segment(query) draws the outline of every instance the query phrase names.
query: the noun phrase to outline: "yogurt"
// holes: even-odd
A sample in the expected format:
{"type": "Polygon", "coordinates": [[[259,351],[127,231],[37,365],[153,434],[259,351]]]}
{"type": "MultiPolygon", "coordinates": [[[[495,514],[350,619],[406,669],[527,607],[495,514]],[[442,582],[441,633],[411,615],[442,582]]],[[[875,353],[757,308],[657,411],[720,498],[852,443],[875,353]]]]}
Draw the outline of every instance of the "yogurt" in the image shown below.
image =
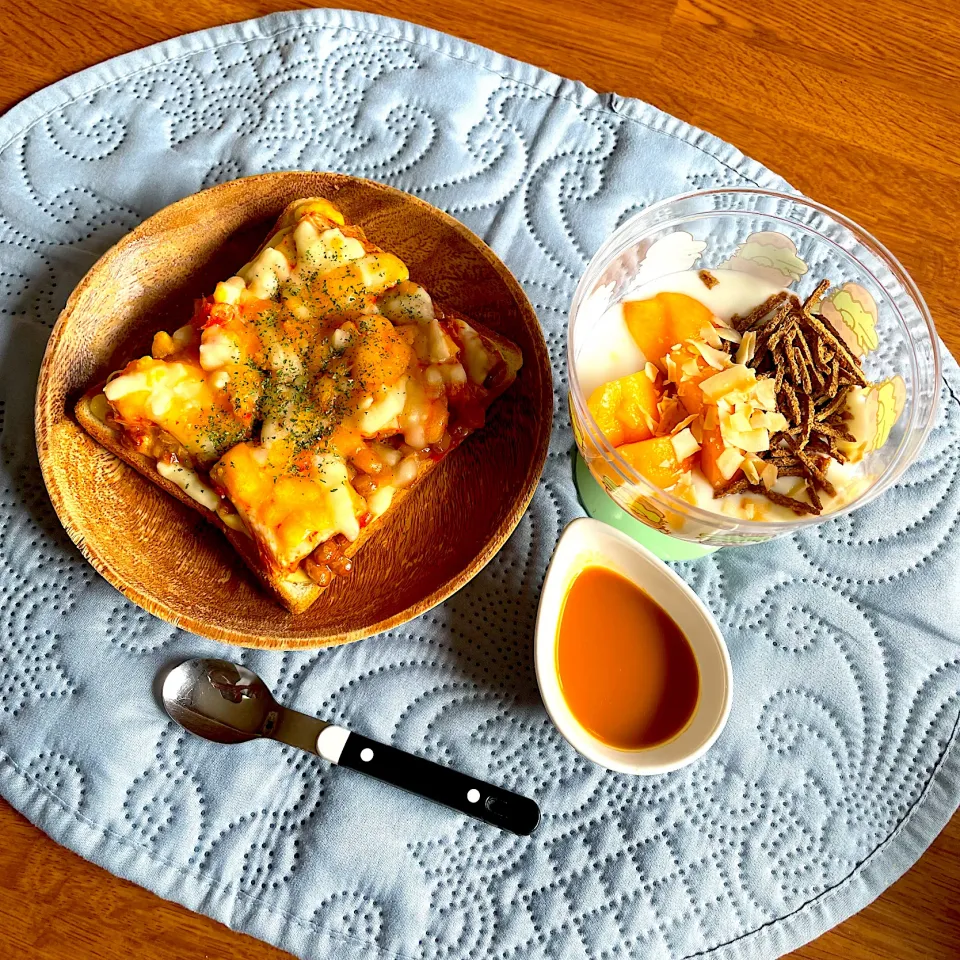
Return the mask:
{"type": "MultiPolygon", "coordinates": [[[[639,285],[629,292],[628,301],[644,300],[662,293],[684,294],[700,302],[719,320],[727,322],[735,315],[744,315],[784,288],[752,274],[728,269],[709,271],[716,282],[708,288],[695,269],[665,275],[639,285]]],[[[574,346],[576,373],[584,396],[589,397],[603,384],[644,370],[647,360],[628,329],[622,301],[607,308],[574,346]]],[[[773,502],[760,493],[744,492],[715,498],[714,488],[698,466],[690,471],[690,487],[696,506],[740,520],[795,522],[798,515],[790,508],[773,502]]],[[[836,490],[835,498],[820,494],[824,513],[838,509],[859,495],[871,482],[861,463],[839,463],[831,459],[825,473],[836,490]]],[[[802,478],[785,476],[777,479],[772,488],[774,492],[793,498],[804,499],[805,482],[802,478]]]]}

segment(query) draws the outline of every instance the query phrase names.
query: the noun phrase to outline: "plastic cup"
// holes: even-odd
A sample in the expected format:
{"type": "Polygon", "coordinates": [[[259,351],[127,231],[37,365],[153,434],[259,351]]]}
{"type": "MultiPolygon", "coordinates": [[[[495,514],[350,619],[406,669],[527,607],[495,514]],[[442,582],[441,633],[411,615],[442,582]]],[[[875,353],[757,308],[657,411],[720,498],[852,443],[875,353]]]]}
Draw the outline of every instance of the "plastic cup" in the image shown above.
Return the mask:
{"type": "MultiPolygon", "coordinates": [[[[844,216],[812,200],[763,189],[718,189],[685,194],[654,204],[624,223],[601,247],[588,266],[575,292],[569,317],[567,355],[571,417],[577,445],[589,473],[611,499],[613,509],[658,533],[643,541],[661,555],[670,541],[658,541],[658,534],[687,542],[685,557],[702,548],[760,543],[850,512],[875,499],[897,480],[916,458],[935,419],[941,371],[938,339],[925,300],[903,267],[875,238],[844,216]],[[876,416],[878,437],[889,427],[885,442],[866,454],[860,468],[868,483],[838,511],[783,521],[755,521],[723,514],[691,504],[650,483],[626,462],[604,436],[590,414],[577,372],[577,358],[604,312],[615,303],[631,298],[640,286],[685,269],[740,270],[784,286],[805,298],[824,277],[833,283],[823,308],[852,349],[861,354],[865,374],[875,385],[867,400],[876,416]]],[[[584,501],[598,498],[582,484],[584,501]]]]}

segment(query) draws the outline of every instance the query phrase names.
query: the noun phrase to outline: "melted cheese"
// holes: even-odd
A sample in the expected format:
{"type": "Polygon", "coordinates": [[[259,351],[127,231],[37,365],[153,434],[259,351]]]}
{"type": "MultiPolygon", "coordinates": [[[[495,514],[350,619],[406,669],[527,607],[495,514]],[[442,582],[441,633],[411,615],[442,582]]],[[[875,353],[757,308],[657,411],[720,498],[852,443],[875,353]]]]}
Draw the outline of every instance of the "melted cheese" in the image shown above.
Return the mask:
{"type": "Polygon", "coordinates": [[[236,417],[234,409],[227,398],[213,387],[205,371],[198,365],[182,361],[171,362],[142,357],[128,365],[121,374],[108,382],[104,388],[104,395],[123,421],[129,424],[151,423],[171,436],[192,456],[201,461],[209,462],[248,432],[246,424],[236,417]]]}
{"type": "Polygon", "coordinates": [[[306,216],[315,216],[342,226],[345,222],[344,216],[331,202],[323,198],[308,198],[295,203],[285,215],[282,224],[288,227],[298,222],[306,216]]]}
{"type": "Polygon", "coordinates": [[[212,297],[203,303],[192,324],[156,339],[157,357],[135,361],[105,387],[106,400],[127,428],[164,430],[203,466],[215,460],[209,474],[227,501],[185,465],[158,462],[158,471],[204,506],[216,510],[225,524],[255,537],[263,555],[286,575],[296,574],[299,563],[324,541],[339,535],[352,542],[359,536],[362,518],[379,516],[389,508],[396,491],[415,481],[420,466],[416,455],[398,451],[401,441],[421,451],[445,437],[449,418],[447,395],[471,381],[482,383],[496,359],[488,355],[481,339],[464,321],[453,320],[462,351],[424,288],[411,281],[404,261],[369,242],[324,199],[298,203],[255,257],[233,277],[218,284],[212,297]],[[353,486],[347,462],[367,464],[380,480],[365,500],[353,486]]]}
{"type": "Polygon", "coordinates": [[[220,504],[216,512],[224,524],[235,531],[243,533],[248,536],[251,536],[250,532],[240,515],[232,510],[226,508],[224,504],[220,504]]]}
{"type": "Polygon", "coordinates": [[[323,486],[329,505],[332,522],[337,532],[342,534],[350,541],[356,540],[360,531],[358,517],[366,511],[366,504],[356,493],[350,483],[345,462],[340,458],[333,456],[316,457],[316,465],[319,483],[323,486]]]}
{"type": "Polygon", "coordinates": [[[212,488],[205,483],[196,472],[181,465],[167,462],[162,460],[157,462],[156,469],[161,476],[177,485],[181,490],[194,500],[209,510],[216,512],[221,499],[212,488]]]}
{"type": "Polygon", "coordinates": [[[380,312],[395,324],[423,323],[434,319],[435,315],[432,301],[428,292],[421,286],[410,281],[397,284],[390,293],[382,298],[379,303],[380,312]]]}
{"type": "Polygon", "coordinates": [[[240,361],[241,357],[239,346],[227,332],[219,328],[213,328],[205,332],[199,351],[200,366],[207,371],[213,371],[225,366],[229,363],[236,363],[240,361]]]}
{"type": "Polygon", "coordinates": [[[243,267],[229,284],[238,279],[247,286],[245,290],[237,291],[220,286],[221,295],[230,303],[254,300],[283,300],[295,314],[305,317],[319,313],[347,313],[353,308],[364,309],[370,299],[408,279],[406,264],[392,254],[368,248],[363,242],[321,219],[321,227],[312,217],[278,232],[250,263],[243,267]]]}
{"type": "Polygon", "coordinates": [[[396,490],[392,485],[385,485],[377,488],[367,501],[371,515],[375,518],[386,512],[393,500],[396,490]]]}
{"type": "Polygon", "coordinates": [[[496,361],[484,347],[482,339],[469,325],[463,322],[458,322],[458,331],[462,341],[464,350],[464,360],[467,372],[471,381],[481,386],[496,361]]]}
{"type": "Polygon", "coordinates": [[[352,488],[344,461],[337,456],[295,455],[289,445],[276,443],[267,448],[244,443],[229,450],[211,470],[214,480],[224,488],[244,522],[257,539],[265,544],[279,567],[285,571],[292,569],[321,543],[338,533],[353,541],[359,534],[359,518],[367,512],[367,504],[352,488]]]}
{"type": "Polygon", "coordinates": [[[363,257],[366,252],[363,243],[355,238],[346,236],[337,228],[320,231],[311,220],[303,220],[298,224],[293,233],[297,256],[297,271],[303,272],[327,265],[333,266],[363,257]]]}
{"type": "Polygon", "coordinates": [[[422,384],[416,380],[410,380],[407,385],[405,406],[399,420],[399,426],[408,445],[420,451],[438,439],[446,424],[447,408],[445,398],[433,399],[422,384]]]}
{"type": "Polygon", "coordinates": [[[357,418],[359,430],[366,437],[372,437],[384,430],[396,428],[398,417],[403,413],[406,403],[408,378],[404,376],[397,383],[390,387],[382,387],[380,394],[367,408],[358,413],[357,418]]]}
{"type": "Polygon", "coordinates": [[[427,383],[436,384],[447,384],[462,385],[467,382],[467,374],[463,366],[458,362],[432,365],[425,370],[424,376],[427,383]]]}
{"type": "Polygon", "coordinates": [[[441,363],[457,358],[458,350],[453,340],[443,329],[438,320],[434,319],[427,321],[428,341],[428,355],[420,359],[436,364],[441,363]]]}
{"type": "Polygon", "coordinates": [[[267,246],[255,259],[238,273],[238,277],[245,281],[249,294],[258,299],[271,299],[279,291],[281,283],[289,279],[291,273],[289,264],[283,253],[271,246],[267,246]]]}

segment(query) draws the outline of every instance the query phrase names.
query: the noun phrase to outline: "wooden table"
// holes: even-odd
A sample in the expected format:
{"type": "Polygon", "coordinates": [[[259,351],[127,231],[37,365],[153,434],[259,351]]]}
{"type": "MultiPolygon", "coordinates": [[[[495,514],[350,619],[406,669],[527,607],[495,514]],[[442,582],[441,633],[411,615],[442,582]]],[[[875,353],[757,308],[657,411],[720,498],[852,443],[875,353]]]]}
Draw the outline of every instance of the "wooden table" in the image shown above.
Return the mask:
{"type": "MultiPolygon", "coordinates": [[[[410,0],[352,1],[357,8],[423,23],[586,83],[593,88],[638,97],[731,141],[815,198],[841,210],[873,232],[900,258],[924,292],[942,335],[955,354],[960,350],[960,326],[950,285],[960,274],[960,9],[890,0],[777,0],[748,4],[733,0],[523,0],[410,0]]],[[[236,960],[276,960],[287,955],[116,878],[54,844],[0,801],[0,955],[6,957],[117,960],[190,960],[228,956],[236,960]]],[[[0,111],[55,80],[118,54],[179,34],[298,5],[268,0],[6,0],[0,26],[0,111]]],[[[793,955],[811,960],[960,957],[960,819],[958,815],[911,871],[867,909],[793,955]]]]}

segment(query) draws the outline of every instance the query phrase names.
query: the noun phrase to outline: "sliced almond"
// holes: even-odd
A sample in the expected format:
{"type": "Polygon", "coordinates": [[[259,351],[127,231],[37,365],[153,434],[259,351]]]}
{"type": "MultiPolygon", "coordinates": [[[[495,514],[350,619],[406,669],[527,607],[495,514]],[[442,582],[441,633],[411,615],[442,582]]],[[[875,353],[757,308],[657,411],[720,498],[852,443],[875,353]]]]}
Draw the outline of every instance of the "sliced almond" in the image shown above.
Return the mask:
{"type": "Polygon", "coordinates": [[[751,388],[756,381],[755,371],[744,365],[732,365],[718,373],[702,381],[700,385],[705,399],[711,402],[716,402],[726,395],[736,391],[751,388]]]}
{"type": "Polygon", "coordinates": [[[728,327],[720,327],[716,332],[720,340],[738,344],[742,343],[742,335],[737,331],[728,327]]]}
{"type": "Polygon", "coordinates": [[[696,340],[692,340],[688,341],[710,366],[714,369],[722,371],[731,366],[731,361],[729,355],[722,351],[710,346],[706,343],[696,340]]]}
{"type": "Polygon", "coordinates": [[[778,474],[777,467],[772,463],[766,463],[760,474],[762,483],[767,490],[771,490],[778,478],[778,474]]]}
{"type": "Polygon", "coordinates": [[[760,410],[754,412],[750,418],[749,425],[749,429],[765,429],[773,433],[788,429],[789,424],[786,419],[782,414],[775,412],[769,412],[760,410]]]}
{"type": "Polygon", "coordinates": [[[747,364],[753,359],[755,352],[757,335],[755,331],[749,331],[743,335],[735,359],[737,364],[747,364]]]}
{"type": "Polygon", "coordinates": [[[652,362],[647,362],[644,367],[644,371],[646,375],[651,382],[656,382],[660,374],[659,370],[652,362]]]}
{"type": "Polygon", "coordinates": [[[751,484],[757,484],[760,480],[760,476],[758,468],[758,463],[763,463],[756,458],[752,457],[746,457],[743,462],[742,467],[745,476],[751,484]]]}
{"type": "Polygon", "coordinates": [[[665,397],[658,406],[660,413],[660,419],[654,432],[658,435],[667,435],[673,432],[674,426],[686,417],[686,409],[673,397],[665,397]]]}
{"type": "Polygon", "coordinates": [[[728,446],[720,455],[717,459],[716,463],[718,469],[725,480],[731,480],[745,459],[740,451],[733,447],[728,446]]]}
{"type": "Polygon", "coordinates": [[[695,414],[687,417],[678,423],[672,428],[671,433],[676,434],[691,425],[700,416],[695,414]]]}
{"type": "Polygon", "coordinates": [[[772,433],[788,430],[789,424],[786,418],[782,413],[775,412],[768,412],[766,416],[766,428],[772,433]]]}
{"type": "Polygon", "coordinates": [[[700,444],[697,442],[689,428],[682,430],[671,438],[671,443],[673,447],[676,458],[681,463],[689,457],[696,453],[700,450],[700,444]]]}
{"type": "Polygon", "coordinates": [[[658,433],[659,421],[648,413],[645,409],[641,412],[647,427],[652,436],[658,433]]]}
{"type": "MultiPolygon", "coordinates": [[[[664,363],[668,382],[676,383],[679,382],[678,377],[678,368],[676,360],[669,354],[664,357],[664,363]]],[[[651,364],[647,364],[647,366],[651,366],[651,364]]]]}
{"type": "Polygon", "coordinates": [[[759,406],[768,411],[775,411],[777,408],[776,391],[776,385],[774,380],[770,378],[764,378],[757,381],[753,393],[755,400],[759,406]]]}
{"type": "Polygon", "coordinates": [[[721,418],[722,424],[726,420],[727,425],[734,430],[743,432],[748,431],[752,428],[750,416],[740,408],[744,405],[740,404],[738,408],[731,413],[725,418],[721,418]]]}
{"type": "Polygon", "coordinates": [[[704,324],[700,330],[700,338],[705,344],[718,349],[722,346],[722,341],[719,332],[712,324],[708,325],[704,324]]]}
{"type": "Polygon", "coordinates": [[[721,433],[725,442],[746,451],[757,453],[764,452],[769,449],[769,433],[765,430],[749,430],[745,431],[725,430],[721,421],[721,433]]]}

